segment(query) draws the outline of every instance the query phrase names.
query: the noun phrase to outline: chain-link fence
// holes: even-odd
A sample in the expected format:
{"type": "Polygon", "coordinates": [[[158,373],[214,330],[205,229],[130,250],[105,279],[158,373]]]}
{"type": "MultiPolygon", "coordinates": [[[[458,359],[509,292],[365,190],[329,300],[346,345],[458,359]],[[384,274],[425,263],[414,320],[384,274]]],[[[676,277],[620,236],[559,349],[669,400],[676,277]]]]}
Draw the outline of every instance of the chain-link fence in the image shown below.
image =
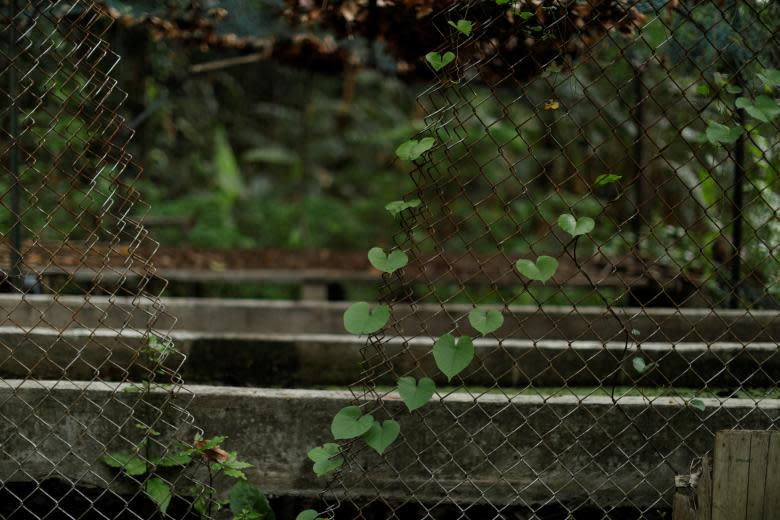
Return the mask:
{"type": "Polygon", "coordinates": [[[154,504],[172,500],[170,490],[181,488],[192,501],[170,504],[170,511],[188,511],[201,495],[205,504],[211,488],[192,473],[171,470],[182,461],[170,461],[199,435],[187,410],[191,396],[182,388],[178,372],[183,360],[166,334],[173,322],[157,298],[143,289],[155,272],[148,253],[157,247],[142,224],[145,206],[132,186],[140,172],[124,149],[131,135],[118,111],[124,95],[110,75],[119,60],[103,39],[109,20],[94,2],[26,1],[0,2],[3,41],[0,47],[2,144],[0,171],[0,221],[2,225],[2,319],[0,337],[0,518],[145,518],[154,515],[154,504]],[[69,280],[88,270],[96,282],[81,297],[61,297],[42,272],[53,270],[64,272],[69,280]],[[103,277],[127,276],[130,272],[141,278],[140,285],[132,290],[100,283],[103,277]],[[123,258],[120,265],[107,259],[123,258]]]}
{"type": "MultiPolygon", "coordinates": [[[[720,2],[460,2],[431,13],[417,12],[418,31],[436,35],[441,41],[427,60],[439,80],[417,99],[427,125],[418,138],[433,138],[435,145],[413,163],[416,189],[406,200],[420,199],[419,206],[403,212],[396,245],[410,256],[409,266],[385,278],[384,299],[394,312],[384,332],[372,336],[364,352],[364,372],[353,393],[377,419],[401,416],[401,442],[380,461],[355,446],[334,488],[346,517],[368,518],[670,518],[676,475],[694,474],[719,429],[777,427],[778,254],[778,44],[777,3],[741,0],[720,2]],[[503,326],[474,342],[475,359],[454,378],[443,377],[434,349],[443,334],[478,336],[468,315],[471,308],[494,309],[504,316],[503,326]],[[434,378],[441,401],[405,416],[393,389],[378,382],[412,376],[434,378]],[[554,268],[544,263],[543,255],[557,260],[554,268]]],[[[360,4],[381,20],[399,4],[360,4]]]]}
{"type": "MultiPolygon", "coordinates": [[[[362,377],[352,388],[353,397],[378,419],[396,418],[402,433],[381,457],[355,443],[324,494],[328,517],[343,518],[669,519],[676,475],[694,474],[720,428],[773,429],[777,424],[780,322],[780,195],[777,123],[780,119],[780,8],[763,0],[663,1],[376,2],[359,0],[311,5],[313,21],[380,40],[411,69],[434,69],[437,81],[418,98],[431,148],[404,155],[415,164],[395,244],[409,256],[409,264],[385,277],[381,299],[391,307],[391,321],[362,348],[362,377]],[[474,357],[447,378],[432,351],[448,335],[469,337],[474,357]],[[410,377],[435,383],[435,399],[409,413],[396,393],[396,380],[410,377]],[[474,308],[498,325],[478,334],[469,315],[474,308]]],[[[139,173],[124,148],[131,135],[117,109],[124,96],[110,77],[117,60],[104,39],[110,20],[96,1],[1,1],[0,78],[2,121],[0,212],[3,234],[0,357],[0,518],[88,518],[217,517],[214,471],[237,461],[213,439],[204,439],[190,413],[192,395],[180,381],[184,359],[167,334],[175,321],[145,286],[156,275],[151,256],[157,247],[142,224],[145,207],[133,185],[139,173]],[[54,270],[74,279],[87,270],[94,281],[79,297],[62,297],[41,273],[54,270]]],[[[293,423],[269,427],[309,430],[308,417],[287,417],[293,423]]],[[[306,477],[285,480],[294,493],[306,477]]],[[[288,18],[300,7],[289,1],[288,18]]]]}

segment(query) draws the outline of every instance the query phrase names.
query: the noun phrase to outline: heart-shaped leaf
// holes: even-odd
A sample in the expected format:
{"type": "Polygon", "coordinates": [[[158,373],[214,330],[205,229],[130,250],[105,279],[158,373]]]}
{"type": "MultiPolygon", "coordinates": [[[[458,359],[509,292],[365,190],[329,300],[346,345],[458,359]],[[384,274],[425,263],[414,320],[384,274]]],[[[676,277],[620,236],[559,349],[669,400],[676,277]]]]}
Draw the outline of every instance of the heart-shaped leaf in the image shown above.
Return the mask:
{"type": "Polygon", "coordinates": [[[613,183],[621,179],[622,177],[621,175],[611,174],[603,174],[598,176],[597,176],[594,182],[595,186],[603,186],[608,184],[613,183]]]}
{"type": "Polygon", "coordinates": [[[544,255],[537,258],[536,263],[526,259],[520,259],[516,262],[515,266],[519,273],[530,279],[545,282],[553,276],[557,270],[558,266],[558,260],[549,256],[544,255]]]}
{"type": "Polygon", "coordinates": [[[472,31],[472,22],[464,19],[459,19],[457,23],[450,20],[448,24],[466,36],[470,35],[472,31]]]}
{"type": "Polygon", "coordinates": [[[408,257],[403,251],[397,250],[391,251],[389,255],[384,252],[384,250],[378,247],[374,247],[369,250],[368,254],[368,258],[371,265],[380,271],[387,273],[392,273],[408,264],[408,257]]]}
{"type": "Polygon", "coordinates": [[[171,488],[163,479],[154,477],[148,480],[145,485],[145,491],[151,500],[155,503],[162,514],[165,515],[166,512],[172,497],[171,488]]]}
{"type": "Polygon", "coordinates": [[[475,354],[475,350],[471,338],[464,336],[460,337],[456,342],[454,336],[447,334],[438,339],[434,345],[433,350],[434,359],[439,370],[446,375],[449,380],[464,370],[471,362],[475,354]]]}
{"type": "Polygon", "coordinates": [[[572,214],[561,214],[558,219],[558,226],[573,237],[574,237],[586,234],[592,231],[595,227],[595,223],[593,219],[589,217],[583,217],[576,219],[572,214]]]}
{"type": "Polygon", "coordinates": [[[325,520],[320,517],[318,512],[314,510],[310,509],[303,511],[297,515],[295,520],[325,520]]]}
{"type": "Polygon", "coordinates": [[[426,137],[419,140],[411,139],[399,145],[395,152],[400,159],[406,161],[413,161],[417,159],[433,147],[435,140],[433,137],[426,137]]]}
{"type": "Polygon", "coordinates": [[[359,406],[347,406],[339,411],[333,419],[331,425],[331,432],[336,440],[357,438],[361,436],[369,430],[374,422],[373,416],[369,415],[363,415],[359,406]]]}
{"type": "Polygon", "coordinates": [[[704,403],[701,399],[692,399],[687,403],[693,408],[702,412],[705,411],[706,407],[704,403]]]}
{"type": "Polygon", "coordinates": [[[397,216],[403,211],[407,209],[414,208],[418,207],[422,202],[418,199],[414,199],[407,201],[399,200],[388,203],[385,207],[386,210],[390,212],[393,216],[397,216]]]}
{"type": "Polygon", "coordinates": [[[743,132],[743,128],[738,126],[732,128],[713,121],[709,121],[705,134],[708,141],[712,144],[731,144],[735,142],[743,132]]]}
{"type": "Polygon", "coordinates": [[[640,374],[641,374],[653,369],[656,365],[656,362],[648,363],[641,357],[637,356],[632,359],[632,365],[635,370],[640,374]]]}
{"type": "Polygon", "coordinates": [[[412,377],[407,376],[399,378],[397,385],[400,396],[410,412],[422,407],[429,402],[435,392],[436,388],[434,381],[426,377],[420,379],[419,382],[412,377]]]}
{"type": "Polygon", "coordinates": [[[502,325],[504,321],[503,315],[499,311],[487,309],[476,308],[471,310],[468,316],[469,321],[472,327],[484,336],[499,329],[502,325]]]}
{"type": "Polygon", "coordinates": [[[378,454],[382,455],[387,448],[393,443],[400,433],[400,427],[399,423],[393,420],[386,420],[382,423],[375,421],[368,432],[362,436],[367,445],[374,449],[378,454]]]}
{"type": "Polygon", "coordinates": [[[313,471],[317,476],[321,476],[335,470],[343,464],[344,459],[340,454],[340,445],[333,443],[327,443],[308,451],[307,457],[314,462],[313,471]]]}
{"type": "Polygon", "coordinates": [[[388,305],[378,305],[372,309],[367,302],[357,302],[350,306],[345,312],[343,316],[343,321],[345,329],[351,334],[360,335],[370,334],[376,332],[384,327],[389,319],[390,313],[388,305]]]}
{"type": "Polygon", "coordinates": [[[438,71],[445,67],[455,59],[455,54],[450,51],[446,51],[443,55],[438,52],[429,52],[425,57],[428,62],[435,71],[438,71]]]}

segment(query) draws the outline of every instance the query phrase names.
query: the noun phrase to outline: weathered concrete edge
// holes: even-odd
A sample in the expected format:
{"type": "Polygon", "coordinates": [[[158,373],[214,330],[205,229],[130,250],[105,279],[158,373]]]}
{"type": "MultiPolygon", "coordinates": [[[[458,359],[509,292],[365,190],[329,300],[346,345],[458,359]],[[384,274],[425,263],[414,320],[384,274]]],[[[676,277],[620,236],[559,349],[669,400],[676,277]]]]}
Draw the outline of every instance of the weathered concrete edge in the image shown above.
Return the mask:
{"type": "MultiPolygon", "coordinates": [[[[500,476],[481,466],[484,456],[480,449],[458,462],[474,465],[478,481],[494,484],[486,497],[498,503],[546,500],[545,489],[557,489],[556,498],[562,502],[588,500],[603,505],[627,502],[649,505],[657,499],[657,491],[673,489],[672,473],[658,465],[657,455],[651,450],[641,449],[633,431],[618,423],[621,417],[608,397],[482,395],[477,397],[464,393],[453,393],[426,406],[419,415],[405,413],[397,394],[388,394],[379,402],[366,403],[370,409],[378,406],[398,419],[407,435],[404,444],[430,446],[428,427],[446,444],[461,448],[464,440],[458,428],[480,433],[487,422],[482,412],[467,416],[475,408],[491,412],[492,422],[505,431],[515,430],[520,415],[492,414],[502,410],[515,410],[543,432],[556,425],[559,417],[567,417],[567,429],[588,431],[593,425],[577,423],[583,418],[602,417],[604,422],[597,428],[612,428],[621,434],[610,440],[610,431],[584,441],[584,450],[573,450],[568,438],[550,429],[545,448],[559,454],[560,460],[550,467],[549,457],[531,450],[520,462],[544,469],[541,473],[526,472],[515,465],[500,476]],[[630,471],[620,469],[629,461],[621,459],[623,453],[632,453],[630,471]],[[452,413],[457,413],[461,424],[453,431],[452,413]],[[575,467],[581,478],[571,481],[571,469],[575,467]],[[546,413],[553,424],[539,419],[546,413]]],[[[328,441],[328,425],[334,412],[354,399],[350,392],[190,386],[180,389],[182,399],[190,400],[196,423],[209,435],[223,434],[230,438],[229,449],[235,449],[256,466],[250,471],[251,478],[271,493],[313,496],[319,493],[326,483],[313,477],[305,454],[313,445],[328,441]]],[[[749,427],[768,428],[780,415],[780,400],[702,399],[707,411],[680,413],[687,408],[683,399],[630,396],[618,399],[623,413],[638,419],[638,427],[648,430],[669,428],[676,433],[668,442],[680,443],[676,432],[692,432],[685,442],[695,454],[711,446],[710,432],[735,426],[735,418],[755,413],[749,427]]],[[[122,384],[42,381],[7,381],[0,388],[0,415],[22,424],[26,409],[5,404],[14,398],[38,400],[43,393],[60,403],[69,404],[83,396],[92,402],[105,403],[107,397],[125,401],[122,384]]],[[[347,470],[344,475],[352,496],[374,496],[373,486],[378,486],[387,498],[404,499],[409,490],[400,486],[393,471],[371,472],[372,484],[361,483],[362,473],[347,470]]],[[[405,486],[419,486],[415,494],[420,500],[438,501],[437,492],[428,485],[431,476],[422,465],[409,470],[405,486]]],[[[441,465],[435,476],[440,483],[457,483],[458,473],[447,465],[447,459],[434,454],[433,463],[441,465]]],[[[662,443],[655,445],[677,465],[689,463],[679,447],[662,443]]],[[[85,432],[57,425],[57,435],[77,447],[85,432]]],[[[351,467],[385,463],[370,453],[358,452],[351,467]]],[[[78,475],[85,484],[85,468],[63,465],[56,470],[62,475],[78,475]]],[[[112,473],[97,463],[89,471],[104,478],[92,484],[112,481],[112,473]]],[[[0,461],[0,481],[15,470],[13,461],[0,461]]],[[[36,430],[12,432],[34,440],[48,433],[38,426],[36,430]]],[[[485,498],[457,490],[452,498],[458,502],[485,498]]],[[[81,408],[73,407],[76,424],[91,424],[92,416],[79,416],[81,408]]],[[[469,438],[468,444],[484,442],[495,447],[488,433],[469,438]]],[[[89,432],[93,435],[115,437],[116,431],[89,432]]],[[[104,410],[107,415],[127,413],[121,408],[104,410]]],[[[405,453],[400,453],[398,467],[406,467],[405,453]]],[[[35,477],[35,463],[27,471],[35,477]]],[[[41,415],[57,412],[41,410],[41,415]]],[[[391,465],[395,456],[387,455],[391,465]]]]}
{"type": "MultiPolygon", "coordinates": [[[[169,330],[175,325],[178,330],[226,332],[304,333],[344,333],[342,314],[349,302],[303,302],[256,300],[170,299],[158,300],[139,298],[24,296],[0,295],[0,315],[4,315],[1,324],[28,326],[48,324],[56,328],[93,327],[169,330]]],[[[700,309],[658,309],[614,308],[625,326],[639,330],[641,341],[780,341],[780,311],[744,311],[700,309]]],[[[496,336],[535,339],[551,339],[615,341],[624,339],[625,329],[606,309],[597,307],[556,307],[510,306],[503,326],[496,336]]],[[[393,320],[386,331],[388,335],[415,337],[423,331],[436,335],[454,331],[460,334],[475,334],[467,319],[471,306],[459,304],[444,306],[395,303],[393,307],[393,320]]]]}
{"type": "MultiPolygon", "coordinates": [[[[475,342],[477,361],[460,375],[465,384],[488,387],[498,385],[505,388],[576,386],[591,387],[607,383],[622,386],[664,386],[673,380],[676,387],[698,388],[769,387],[775,383],[770,375],[780,370],[779,346],[773,343],[754,343],[746,345],[734,342],[672,344],[659,342],[637,343],[549,340],[532,340],[477,338],[475,342]],[[653,369],[641,374],[632,367],[632,360],[637,356],[654,365],[653,369]],[[727,362],[730,370],[722,370],[727,362]]],[[[341,334],[269,334],[174,331],[171,335],[179,352],[166,360],[167,367],[180,371],[185,381],[196,384],[267,387],[301,387],[344,386],[352,384],[364,373],[372,373],[374,384],[393,385],[401,374],[427,375],[443,386],[449,384],[436,367],[430,354],[435,337],[384,338],[379,346],[366,346],[366,337],[341,334]]],[[[89,380],[97,376],[110,382],[148,377],[152,368],[142,354],[145,345],[143,332],[133,330],[32,328],[0,327],[0,377],[20,378],[89,380]]]]}

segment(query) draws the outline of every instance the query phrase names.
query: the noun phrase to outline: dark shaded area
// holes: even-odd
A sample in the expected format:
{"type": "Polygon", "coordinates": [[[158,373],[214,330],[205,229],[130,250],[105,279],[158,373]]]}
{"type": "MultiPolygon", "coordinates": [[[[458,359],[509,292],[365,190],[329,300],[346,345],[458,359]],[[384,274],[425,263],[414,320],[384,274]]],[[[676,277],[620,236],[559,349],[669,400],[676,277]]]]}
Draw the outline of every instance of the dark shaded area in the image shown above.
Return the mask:
{"type": "MultiPolygon", "coordinates": [[[[42,518],[66,518],[71,517],[89,520],[155,518],[155,506],[143,496],[120,496],[102,489],[75,487],[60,480],[48,480],[39,484],[27,482],[19,483],[9,483],[0,489],[0,518],[7,520],[38,520],[42,518]],[[19,505],[23,498],[24,506],[19,505]]],[[[558,504],[542,506],[533,510],[519,506],[511,506],[498,510],[496,506],[481,504],[464,505],[446,504],[433,505],[417,504],[397,504],[367,500],[339,504],[335,519],[363,518],[367,520],[381,520],[393,518],[431,518],[437,520],[456,518],[471,520],[503,519],[522,520],[533,517],[543,520],[659,520],[670,517],[671,511],[663,509],[642,510],[630,507],[622,507],[606,510],[586,505],[572,506],[568,508],[558,504]]],[[[327,505],[313,498],[286,496],[270,496],[270,502],[276,515],[281,520],[293,519],[301,510],[310,509],[327,510],[327,505]]],[[[168,516],[179,519],[198,519],[197,515],[189,512],[190,506],[186,500],[174,498],[168,510],[168,516]]]]}

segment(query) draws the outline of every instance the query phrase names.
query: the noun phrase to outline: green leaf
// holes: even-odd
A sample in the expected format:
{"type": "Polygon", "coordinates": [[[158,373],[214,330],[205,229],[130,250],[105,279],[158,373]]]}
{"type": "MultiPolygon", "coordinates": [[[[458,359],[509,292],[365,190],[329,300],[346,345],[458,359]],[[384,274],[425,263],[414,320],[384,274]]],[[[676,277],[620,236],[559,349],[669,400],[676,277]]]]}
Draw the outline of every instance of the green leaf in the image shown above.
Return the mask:
{"type": "Polygon", "coordinates": [[[192,462],[192,451],[180,451],[182,452],[169,453],[153,462],[157,466],[164,467],[185,466],[192,462]]]}
{"type": "Polygon", "coordinates": [[[775,87],[780,87],[780,70],[770,68],[765,70],[758,74],[758,77],[763,81],[766,86],[775,87]]]}
{"type": "Polygon", "coordinates": [[[301,512],[297,515],[295,520],[325,520],[318,516],[319,514],[317,511],[309,509],[301,512]]]}
{"type": "Polygon", "coordinates": [[[410,412],[422,407],[430,401],[436,389],[435,383],[432,379],[425,377],[418,381],[413,377],[408,376],[399,378],[397,385],[400,396],[410,412]]]}
{"type": "Polygon", "coordinates": [[[374,247],[368,251],[368,258],[371,265],[380,271],[387,273],[392,273],[408,264],[408,257],[403,251],[397,250],[391,251],[389,255],[384,252],[384,250],[378,247],[374,247]]]}
{"type": "Polygon", "coordinates": [[[428,62],[435,71],[439,71],[445,67],[455,59],[455,54],[450,51],[446,51],[443,55],[438,52],[429,52],[425,57],[428,62]]]}
{"type": "Polygon", "coordinates": [[[246,474],[242,471],[253,466],[249,463],[237,460],[237,451],[232,451],[228,453],[228,458],[223,462],[216,462],[211,464],[212,471],[216,473],[221,472],[230,477],[238,479],[246,479],[246,474]]]}
{"type": "Polygon", "coordinates": [[[231,512],[235,515],[244,514],[247,512],[258,513],[263,520],[275,520],[275,515],[265,494],[259,489],[245,480],[239,480],[231,489],[229,493],[229,505],[231,512]]]}
{"type": "Polygon", "coordinates": [[[229,141],[227,133],[224,127],[220,126],[215,130],[214,139],[214,165],[216,176],[216,182],[220,193],[226,200],[231,202],[245,192],[239,165],[229,141]]]}
{"type": "Polygon", "coordinates": [[[322,476],[335,470],[343,464],[344,459],[340,454],[340,445],[333,443],[327,443],[319,447],[314,448],[307,453],[308,458],[314,462],[313,471],[318,476],[322,476]]]}
{"type": "Polygon", "coordinates": [[[393,420],[386,420],[380,425],[379,421],[374,422],[369,430],[362,437],[368,446],[374,449],[378,454],[382,455],[387,448],[396,440],[400,432],[400,427],[399,423],[393,420]]]}
{"type": "Polygon", "coordinates": [[[165,514],[172,498],[171,488],[164,480],[155,477],[148,480],[145,485],[145,492],[156,505],[161,513],[165,514]]]}
{"type": "Polygon", "coordinates": [[[495,310],[476,308],[471,310],[468,316],[469,321],[472,327],[484,336],[499,329],[503,324],[504,318],[501,312],[495,310]]]}
{"type": "Polygon", "coordinates": [[[398,200],[388,203],[384,208],[394,216],[398,215],[403,211],[407,209],[419,207],[422,202],[418,199],[413,199],[409,201],[398,200]]]}
{"type": "Polygon", "coordinates": [[[701,96],[706,97],[710,96],[710,88],[708,84],[704,83],[697,85],[696,89],[696,93],[701,96]]]}
{"type": "Polygon", "coordinates": [[[432,148],[435,143],[435,139],[432,137],[426,137],[419,140],[411,139],[399,145],[395,152],[400,159],[406,161],[413,161],[419,158],[423,154],[432,148]]]}
{"type": "Polygon", "coordinates": [[[573,237],[581,236],[590,232],[594,229],[595,223],[593,219],[589,217],[583,217],[576,219],[572,214],[561,214],[558,219],[558,226],[573,237]]]}
{"type": "Polygon", "coordinates": [[[534,16],[534,13],[530,11],[522,11],[517,13],[517,14],[521,19],[525,21],[528,20],[534,16]]]}
{"type": "Polygon", "coordinates": [[[497,5],[503,5],[507,4],[512,0],[495,0],[497,5]]]}
{"type": "Polygon", "coordinates": [[[611,174],[603,174],[598,176],[597,176],[594,182],[595,186],[603,186],[608,184],[613,183],[621,179],[622,177],[621,175],[611,174]]]}
{"type": "Polygon", "coordinates": [[[449,381],[455,376],[464,370],[470,364],[474,357],[475,351],[471,338],[464,336],[460,337],[456,342],[454,337],[450,334],[446,334],[438,339],[435,343],[433,349],[433,353],[434,359],[439,370],[446,375],[449,381]]]}
{"type": "Polygon", "coordinates": [[[345,329],[351,334],[360,335],[370,334],[378,331],[384,327],[389,319],[390,313],[388,305],[379,305],[371,309],[368,303],[364,302],[357,302],[350,306],[345,312],[343,316],[343,321],[345,329]]]}
{"type": "Polygon", "coordinates": [[[536,263],[526,259],[520,259],[516,262],[515,266],[519,273],[530,279],[545,282],[553,276],[557,270],[558,266],[558,261],[554,258],[544,255],[537,258],[536,263]]]}
{"type": "Polygon", "coordinates": [[[471,22],[464,19],[460,19],[457,23],[450,20],[448,24],[466,36],[470,35],[473,27],[471,22]]]}
{"type": "Polygon", "coordinates": [[[359,437],[366,433],[372,426],[374,419],[372,415],[363,415],[359,406],[347,406],[339,411],[334,417],[331,424],[331,431],[335,439],[339,440],[359,437]]]}
{"type": "Polygon", "coordinates": [[[147,465],[145,460],[135,455],[125,452],[116,452],[112,453],[108,453],[100,459],[107,465],[114,468],[119,468],[129,476],[137,476],[145,474],[147,470],[147,465]]]}
{"type": "Polygon", "coordinates": [[[704,403],[701,399],[692,399],[687,403],[693,408],[702,412],[705,411],[706,407],[704,403]]]}
{"type": "Polygon", "coordinates": [[[641,357],[636,356],[632,360],[632,366],[637,372],[641,374],[648,370],[649,365],[646,364],[645,360],[641,357]]]}
{"type": "Polygon", "coordinates": [[[709,121],[705,134],[708,141],[712,144],[731,144],[735,142],[743,132],[742,127],[736,127],[732,128],[713,121],[709,121]]]}
{"type": "Polygon", "coordinates": [[[766,96],[762,95],[757,97],[755,101],[751,101],[749,98],[741,97],[736,99],[736,107],[744,109],[753,117],[763,122],[768,123],[780,115],[780,108],[775,100],[766,96]]]}

